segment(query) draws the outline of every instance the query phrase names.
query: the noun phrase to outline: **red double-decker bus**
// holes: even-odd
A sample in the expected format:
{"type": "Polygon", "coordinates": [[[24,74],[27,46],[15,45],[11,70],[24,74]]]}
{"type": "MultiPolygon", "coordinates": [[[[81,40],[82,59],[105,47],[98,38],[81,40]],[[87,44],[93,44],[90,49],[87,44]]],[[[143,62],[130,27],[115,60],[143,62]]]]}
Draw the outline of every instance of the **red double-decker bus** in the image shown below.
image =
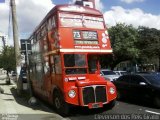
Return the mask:
{"type": "Polygon", "coordinates": [[[30,37],[32,44],[32,54],[30,57],[30,66],[31,84],[35,95],[36,95],[54,105],[55,109],[61,114],[65,115],[68,114],[71,106],[85,106],[89,108],[97,108],[102,107],[107,104],[113,107],[115,103],[116,95],[116,89],[114,85],[109,81],[105,80],[100,74],[100,64],[99,59],[101,55],[108,54],[112,54],[112,51],[108,34],[107,30],[102,13],[97,10],[92,8],[75,5],[58,5],[53,8],[46,16],[30,37]]]}

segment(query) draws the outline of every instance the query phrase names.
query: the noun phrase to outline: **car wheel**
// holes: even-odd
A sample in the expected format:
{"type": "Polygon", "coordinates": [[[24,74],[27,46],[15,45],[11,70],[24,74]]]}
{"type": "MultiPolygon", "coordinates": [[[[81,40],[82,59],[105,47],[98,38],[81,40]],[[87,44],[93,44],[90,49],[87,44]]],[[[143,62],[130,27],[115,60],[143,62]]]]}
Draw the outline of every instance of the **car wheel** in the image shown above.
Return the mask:
{"type": "Polygon", "coordinates": [[[69,114],[69,104],[64,101],[63,96],[59,93],[61,92],[56,91],[55,93],[54,91],[53,100],[54,107],[56,110],[56,112],[63,116],[68,116],[69,114]]]}
{"type": "Polygon", "coordinates": [[[160,108],[160,97],[156,96],[154,99],[154,103],[155,107],[160,108]]]}

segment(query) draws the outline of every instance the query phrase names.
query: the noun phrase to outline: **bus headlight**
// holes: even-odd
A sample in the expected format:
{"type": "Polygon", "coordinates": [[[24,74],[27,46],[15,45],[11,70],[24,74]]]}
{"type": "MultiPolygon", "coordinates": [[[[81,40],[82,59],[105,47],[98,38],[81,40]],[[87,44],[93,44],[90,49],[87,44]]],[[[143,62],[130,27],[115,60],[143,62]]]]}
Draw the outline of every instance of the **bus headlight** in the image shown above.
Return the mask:
{"type": "Polygon", "coordinates": [[[114,94],[115,92],[115,90],[112,86],[109,90],[110,94],[114,94]]]}
{"type": "Polygon", "coordinates": [[[68,93],[68,94],[70,98],[74,98],[76,96],[76,92],[74,90],[70,90],[68,93]]]}

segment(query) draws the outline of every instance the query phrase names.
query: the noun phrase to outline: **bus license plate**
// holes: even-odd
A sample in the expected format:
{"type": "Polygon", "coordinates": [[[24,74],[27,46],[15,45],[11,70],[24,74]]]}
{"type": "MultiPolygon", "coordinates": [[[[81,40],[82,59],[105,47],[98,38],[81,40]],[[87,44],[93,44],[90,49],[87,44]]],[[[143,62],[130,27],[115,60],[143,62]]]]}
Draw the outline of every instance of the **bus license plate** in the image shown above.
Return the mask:
{"type": "Polygon", "coordinates": [[[93,105],[92,103],[92,108],[98,108],[102,106],[98,103],[94,103],[93,105]]]}

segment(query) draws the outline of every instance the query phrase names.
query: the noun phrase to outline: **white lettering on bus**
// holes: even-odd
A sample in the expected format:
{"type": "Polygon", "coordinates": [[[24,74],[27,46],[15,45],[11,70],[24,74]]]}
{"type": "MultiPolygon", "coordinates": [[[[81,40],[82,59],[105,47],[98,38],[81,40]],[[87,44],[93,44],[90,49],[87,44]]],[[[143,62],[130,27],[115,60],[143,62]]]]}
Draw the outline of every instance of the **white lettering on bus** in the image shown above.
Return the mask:
{"type": "Polygon", "coordinates": [[[101,47],[97,46],[75,46],[75,48],[84,49],[99,49],[101,47]]]}

